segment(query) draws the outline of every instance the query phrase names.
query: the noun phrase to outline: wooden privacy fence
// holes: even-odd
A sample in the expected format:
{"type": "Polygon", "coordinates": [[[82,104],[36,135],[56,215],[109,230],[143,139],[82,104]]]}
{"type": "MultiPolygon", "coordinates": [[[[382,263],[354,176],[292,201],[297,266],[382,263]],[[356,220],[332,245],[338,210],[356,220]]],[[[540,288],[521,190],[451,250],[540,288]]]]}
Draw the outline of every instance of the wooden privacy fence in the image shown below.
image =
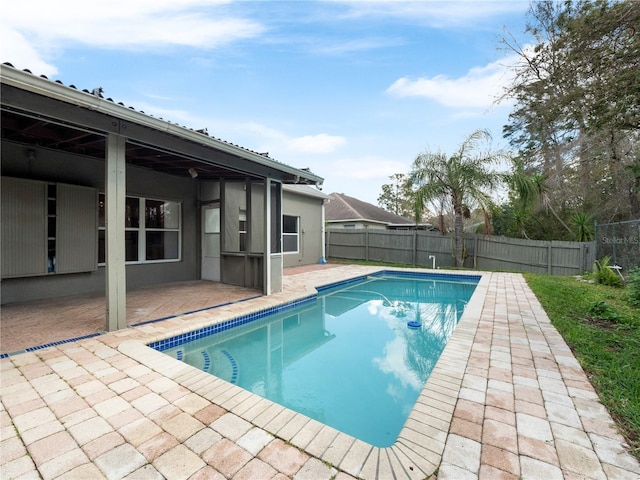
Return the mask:
{"type": "MultiPolygon", "coordinates": [[[[527,272],[557,275],[578,275],[591,270],[595,257],[595,242],[541,241],[489,236],[466,234],[464,238],[464,267],[469,269],[527,272]]],[[[454,267],[454,242],[452,234],[444,236],[436,232],[365,229],[346,230],[328,229],[325,237],[327,257],[357,260],[364,260],[429,267],[454,267]]]]}

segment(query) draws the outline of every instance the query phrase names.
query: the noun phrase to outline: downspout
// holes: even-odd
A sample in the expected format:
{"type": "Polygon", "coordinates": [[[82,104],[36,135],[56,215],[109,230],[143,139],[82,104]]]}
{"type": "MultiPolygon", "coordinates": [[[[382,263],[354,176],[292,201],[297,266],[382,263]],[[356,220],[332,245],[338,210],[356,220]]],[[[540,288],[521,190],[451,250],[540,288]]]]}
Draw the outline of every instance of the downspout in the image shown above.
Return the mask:
{"type": "Polygon", "coordinates": [[[319,260],[319,264],[327,264],[326,257],[326,246],[325,241],[326,243],[325,219],[325,206],[328,199],[323,199],[322,203],[321,214],[321,256],[319,260]]]}

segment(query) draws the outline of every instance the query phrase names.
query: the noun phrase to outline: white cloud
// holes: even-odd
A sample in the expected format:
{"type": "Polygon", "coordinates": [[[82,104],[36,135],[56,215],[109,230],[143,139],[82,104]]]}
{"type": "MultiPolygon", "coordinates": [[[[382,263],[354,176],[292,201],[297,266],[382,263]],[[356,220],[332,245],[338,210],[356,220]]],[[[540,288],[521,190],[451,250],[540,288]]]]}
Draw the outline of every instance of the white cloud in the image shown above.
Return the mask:
{"type": "Polygon", "coordinates": [[[341,136],[335,136],[322,133],[322,134],[304,136],[291,139],[287,141],[286,148],[291,151],[302,153],[331,153],[340,147],[346,144],[347,140],[341,136]]]}
{"type": "Polygon", "coordinates": [[[333,161],[330,166],[325,167],[325,170],[330,171],[332,177],[349,179],[349,181],[357,180],[388,179],[388,177],[396,173],[405,171],[407,167],[406,163],[373,156],[364,156],[357,158],[341,158],[333,161]]]}
{"type": "Polygon", "coordinates": [[[10,63],[15,67],[19,69],[29,69],[35,74],[48,76],[56,74],[58,71],[56,67],[43,59],[41,55],[22,34],[4,24],[0,24],[1,61],[10,63]]]}
{"type": "Polygon", "coordinates": [[[352,53],[399,46],[407,43],[403,40],[398,38],[366,38],[364,39],[360,39],[336,42],[334,43],[329,42],[321,44],[320,46],[313,45],[311,49],[316,53],[330,55],[340,55],[352,53]]]}
{"type": "MultiPolygon", "coordinates": [[[[285,145],[289,138],[286,134],[279,130],[256,122],[238,122],[234,124],[235,126],[235,130],[239,133],[246,132],[255,137],[260,139],[274,142],[278,142],[285,145]]],[[[218,121],[221,127],[229,123],[228,119],[224,118],[218,121]]]]}
{"type": "Polygon", "coordinates": [[[472,24],[477,27],[479,19],[504,14],[525,12],[530,4],[526,1],[482,0],[468,0],[446,1],[426,0],[418,1],[396,0],[334,0],[335,3],[343,4],[349,7],[349,16],[378,16],[387,18],[392,17],[408,20],[412,22],[422,22],[434,27],[443,28],[472,24]]]}
{"type": "Polygon", "coordinates": [[[331,154],[341,147],[347,144],[347,139],[342,136],[331,135],[324,133],[297,137],[293,137],[287,133],[257,122],[249,122],[227,117],[222,118],[193,115],[187,111],[179,109],[166,109],[155,104],[150,104],[138,101],[133,107],[137,110],[142,110],[149,114],[182,124],[189,128],[207,128],[209,135],[229,142],[239,144],[254,151],[268,152],[278,160],[292,159],[297,162],[301,155],[307,154],[312,155],[331,154]]]}
{"type": "Polygon", "coordinates": [[[30,50],[45,56],[53,50],[71,46],[83,45],[101,48],[146,49],[155,50],[174,45],[204,48],[212,48],[238,40],[258,36],[266,30],[264,26],[252,20],[226,15],[218,7],[225,2],[217,0],[95,0],[91,2],[81,2],[77,0],[60,0],[53,2],[43,2],[39,0],[22,0],[3,7],[3,43],[6,43],[5,32],[9,32],[13,52],[15,56],[26,55],[30,50]]]}
{"type": "Polygon", "coordinates": [[[381,308],[379,315],[387,324],[388,328],[394,332],[395,336],[393,339],[385,344],[383,357],[377,357],[373,359],[373,364],[377,367],[384,373],[393,375],[400,381],[403,388],[409,388],[419,391],[425,383],[415,371],[408,367],[407,356],[407,338],[403,332],[408,318],[400,319],[393,314],[394,306],[390,306],[381,308]]]}
{"type": "Polygon", "coordinates": [[[429,78],[425,77],[414,79],[403,77],[397,80],[387,89],[387,93],[400,98],[409,97],[421,97],[431,99],[447,107],[462,108],[481,108],[485,109],[491,107],[501,95],[505,86],[510,82],[511,72],[505,65],[509,62],[502,61],[500,62],[493,62],[483,67],[473,67],[464,76],[457,78],[451,78],[445,75],[439,75],[429,78]]]}

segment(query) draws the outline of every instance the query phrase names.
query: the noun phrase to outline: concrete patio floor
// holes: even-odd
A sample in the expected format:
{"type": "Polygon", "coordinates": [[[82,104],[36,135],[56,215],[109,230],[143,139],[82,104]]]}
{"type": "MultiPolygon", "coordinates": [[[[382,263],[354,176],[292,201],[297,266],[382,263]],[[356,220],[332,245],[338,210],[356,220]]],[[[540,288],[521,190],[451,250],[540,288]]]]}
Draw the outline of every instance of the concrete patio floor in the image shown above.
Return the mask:
{"type": "MultiPolygon", "coordinates": [[[[59,341],[103,333],[106,329],[106,302],[104,294],[92,294],[54,298],[29,302],[1,305],[0,353],[10,353],[59,341]]],[[[127,322],[129,326],[188,312],[261,296],[260,291],[207,281],[191,281],[136,289],[127,293],[127,322]]]]}
{"type": "Polygon", "coordinates": [[[377,267],[331,265],[287,272],[284,292],[267,297],[262,296],[72,342],[8,356],[1,361],[0,478],[128,479],[332,479],[423,479],[437,472],[437,479],[640,479],[640,464],[628,451],[614,424],[567,345],[559,335],[520,274],[485,273],[460,322],[420,396],[396,444],[389,448],[376,448],[256,396],[146,347],[146,343],[314,294],[314,287],[381,270],[377,267]]]}

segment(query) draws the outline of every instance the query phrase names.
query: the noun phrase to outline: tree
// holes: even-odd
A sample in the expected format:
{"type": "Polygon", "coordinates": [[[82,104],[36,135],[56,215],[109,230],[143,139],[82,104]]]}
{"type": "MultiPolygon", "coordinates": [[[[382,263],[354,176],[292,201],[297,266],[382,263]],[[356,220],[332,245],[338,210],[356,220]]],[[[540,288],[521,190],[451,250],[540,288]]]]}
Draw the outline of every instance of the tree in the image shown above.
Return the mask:
{"type": "Polygon", "coordinates": [[[575,240],[579,242],[587,242],[593,240],[594,236],[594,223],[592,218],[588,215],[584,213],[579,213],[572,216],[572,222],[575,228],[575,240]]]}
{"type": "Polygon", "coordinates": [[[564,209],[565,217],[559,219],[566,225],[572,213],[584,212],[602,221],[624,220],[640,217],[639,178],[633,165],[639,162],[640,136],[640,9],[635,1],[595,0],[539,0],[531,3],[526,31],[533,36],[533,46],[521,45],[512,38],[504,37],[501,44],[519,59],[514,68],[514,81],[504,94],[517,102],[503,131],[530,171],[539,175],[553,193],[547,206],[557,212],[564,209]]]}
{"type": "Polygon", "coordinates": [[[393,183],[382,185],[382,193],[378,196],[377,200],[380,207],[390,212],[409,218],[413,217],[413,193],[409,184],[407,175],[397,173],[388,177],[393,183]]]}
{"type": "MultiPolygon", "coordinates": [[[[515,192],[517,200],[517,212],[521,218],[515,220],[524,227],[523,219],[529,212],[537,212],[541,209],[551,212],[560,225],[571,235],[573,231],[566,224],[554,209],[552,199],[553,191],[549,186],[546,175],[535,172],[530,174],[526,172],[521,159],[513,159],[513,171],[505,178],[511,189],[515,192]]],[[[522,230],[523,236],[527,237],[523,227],[522,230]]]]}
{"type": "Polygon", "coordinates": [[[503,152],[493,152],[488,148],[481,148],[492,139],[490,133],[485,130],[476,130],[465,139],[454,154],[448,156],[441,152],[426,152],[418,155],[413,164],[409,176],[409,180],[415,191],[414,214],[417,219],[430,202],[446,199],[450,204],[454,213],[455,266],[461,267],[463,263],[463,215],[477,205],[486,212],[492,202],[491,193],[501,180],[501,175],[490,168],[494,164],[507,157],[503,152]]]}

